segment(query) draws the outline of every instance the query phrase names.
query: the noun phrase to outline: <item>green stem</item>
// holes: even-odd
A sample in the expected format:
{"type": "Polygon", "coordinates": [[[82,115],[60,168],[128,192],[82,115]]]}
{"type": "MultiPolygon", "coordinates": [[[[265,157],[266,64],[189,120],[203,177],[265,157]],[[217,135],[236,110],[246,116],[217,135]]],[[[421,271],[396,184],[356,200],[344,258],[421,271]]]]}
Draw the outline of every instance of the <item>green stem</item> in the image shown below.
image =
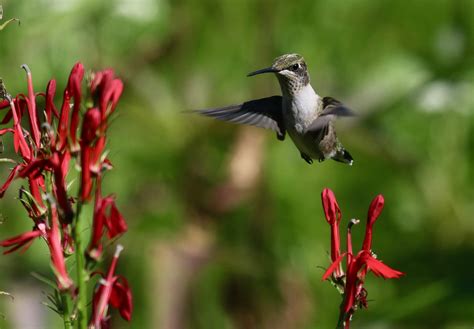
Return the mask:
{"type": "Polygon", "coordinates": [[[87,311],[87,285],[88,275],[85,267],[85,263],[84,250],[82,245],[81,232],[81,227],[82,227],[80,219],[79,220],[82,205],[80,200],[79,202],[78,200],[74,225],[73,230],[73,235],[75,243],[75,253],[77,273],[77,283],[78,287],[77,306],[78,315],[77,328],[80,329],[87,329],[88,316],[87,311]]]}
{"type": "Polygon", "coordinates": [[[69,298],[68,293],[62,293],[61,296],[63,310],[63,314],[64,328],[67,329],[72,329],[71,312],[69,298]]]}
{"type": "Polygon", "coordinates": [[[338,323],[336,327],[336,329],[345,329],[346,327],[344,323],[346,321],[350,321],[350,317],[347,316],[343,311],[343,306],[345,295],[344,293],[343,296],[343,301],[341,302],[340,309],[340,313],[338,323]]]}
{"type": "Polygon", "coordinates": [[[341,320],[337,325],[336,329],[344,329],[344,324],[341,320]]]}

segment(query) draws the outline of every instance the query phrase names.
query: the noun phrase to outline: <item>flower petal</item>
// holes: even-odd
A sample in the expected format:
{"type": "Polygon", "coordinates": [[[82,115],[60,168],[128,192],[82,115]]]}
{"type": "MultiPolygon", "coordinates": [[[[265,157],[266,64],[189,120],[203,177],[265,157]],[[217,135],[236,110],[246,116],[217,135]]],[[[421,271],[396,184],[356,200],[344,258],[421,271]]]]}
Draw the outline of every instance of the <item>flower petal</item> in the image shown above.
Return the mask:
{"type": "Polygon", "coordinates": [[[51,123],[53,115],[57,118],[59,118],[59,116],[58,112],[54,103],[54,98],[56,90],[56,82],[53,78],[53,80],[50,80],[47,86],[46,95],[46,101],[45,110],[48,122],[49,123],[51,123]]]}
{"type": "Polygon", "coordinates": [[[24,159],[29,160],[31,157],[31,151],[28,144],[25,139],[21,125],[21,121],[22,105],[21,101],[17,98],[15,100],[11,100],[10,103],[14,124],[15,133],[14,134],[14,148],[16,152],[20,151],[20,154],[24,159]],[[17,103],[18,107],[14,104],[17,103]]]}
{"type": "Polygon", "coordinates": [[[83,121],[81,136],[81,165],[82,169],[81,174],[81,197],[83,201],[89,200],[93,185],[91,173],[91,167],[94,161],[93,156],[94,148],[92,144],[97,138],[97,132],[99,128],[101,120],[101,115],[98,108],[91,108],[86,112],[83,121]]]}
{"type": "Polygon", "coordinates": [[[388,279],[395,278],[395,279],[399,278],[405,274],[386,265],[380,261],[369,255],[365,258],[365,262],[367,266],[374,274],[374,275],[388,279]]]}
{"type": "Polygon", "coordinates": [[[5,100],[0,101],[0,110],[6,108],[10,106],[8,105],[10,105],[8,100],[5,99],[5,100]]]}
{"type": "Polygon", "coordinates": [[[103,200],[100,194],[100,180],[97,181],[94,211],[93,219],[92,236],[87,250],[88,254],[92,259],[97,260],[100,258],[102,251],[102,245],[101,240],[104,232],[105,218],[105,209],[103,200]]]}
{"type": "Polygon", "coordinates": [[[111,239],[127,231],[128,228],[124,218],[123,217],[116,206],[115,201],[114,199],[110,207],[110,214],[106,219],[106,223],[108,231],[108,235],[110,239],[111,239]]]}
{"type": "Polygon", "coordinates": [[[338,204],[334,194],[333,191],[328,188],[323,189],[323,190],[321,195],[323,207],[325,213],[326,219],[327,220],[329,224],[335,223],[339,223],[341,219],[342,215],[338,204]]]}
{"type": "Polygon", "coordinates": [[[343,253],[334,261],[333,262],[323,275],[321,280],[323,281],[327,279],[338,267],[342,260],[347,254],[348,253],[343,253]]]}
{"type": "Polygon", "coordinates": [[[368,251],[371,249],[372,240],[372,236],[373,226],[383,209],[384,205],[384,197],[379,194],[372,201],[369,208],[367,219],[366,230],[364,239],[362,249],[368,251]]]}
{"type": "Polygon", "coordinates": [[[13,246],[13,248],[11,248],[3,252],[3,254],[8,254],[14,251],[31,242],[36,238],[40,236],[41,236],[42,232],[39,230],[33,230],[13,237],[9,239],[4,240],[0,242],[0,246],[8,248],[13,246]]]}
{"type": "Polygon", "coordinates": [[[1,121],[0,124],[6,124],[10,122],[12,120],[13,116],[12,110],[10,108],[1,121]]]}
{"type": "Polygon", "coordinates": [[[123,276],[118,276],[118,278],[114,283],[112,291],[110,300],[110,304],[114,307],[118,309],[123,319],[130,322],[132,315],[133,309],[132,294],[127,280],[123,276]]]}
{"type": "Polygon", "coordinates": [[[68,197],[67,193],[65,177],[67,172],[65,174],[63,171],[64,166],[63,161],[68,161],[69,157],[68,152],[66,152],[61,155],[56,152],[50,158],[51,167],[53,168],[54,180],[54,192],[57,200],[61,208],[64,213],[64,223],[71,223],[73,218],[74,214],[71,203],[68,197]]]}
{"type": "Polygon", "coordinates": [[[1,199],[8,188],[18,172],[22,169],[23,166],[21,165],[16,165],[11,171],[7,178],[7,179],[3,185],[3,186],[0,187],[0,197],[1,199]]]}
{"type": "Polygon", "coordinates": [[[74,99],[73,111],[71,116],[70,133],[71,141],[73,148],[78,147],[77,142],[77,131],[79,124],[79,113],[81,104],[81,100],[82,96],[81,89],[82,82],[84,75],[84,68],[82,64],[78,61],[73,68],[70,75],[68,87],[70,93],[74,99]]]}
{"type": "Polygon", "coordinates": [[[58,283],[58,288],[61,290],[66,290],[72,286],[73,282],[67,273],[61,240],[60,228],[59,223],[58,214],[56,205],[53,202],[51,205],[51,228],[47,232],[47,239],[50,251],[52,266],[54,270],[58,283]]]}
{"type": "Polygon", "coordinates": [[[70,99],[71,97],[67,87],[63,94],[63,102],[61,107],[59,121],[57,130],[58,132],[59,141],[57,147],[59,149],[63,149],[66,145],[68,134],[69,117],[70,107],[70,99]]]}
{"type": "MultiPolygon", "coordinates": [[[[340,253],[340,244],[339,225],[342,215],[336,199],[334,194],[331,189],[325,188],[322,192],[321,197],[326,219],[330,225],[331,229],[331,259],[333,262],[339,257],[340,253]]],[[[340,275],[342,273],[336,273],[336,275],[340,275]]]]}
{"type": "Polygon", "coordinates": [[[0,129],[0,136],[1,136],[9,132],[14,133],[14,129],[12,128],[3,128],[5,129],[0,129]]]}
{"type": "Polygon", "coordinates": [[[28,96],[26,100],[27,101],[28,117],[30,125],[33,140],[38,148],[40,145],[40,138],[41,136],[39,128],[40,126],[38,119],[37,119],[35,94],[33,88],[32,77],[31,72],[27,65],[23,63],[22,67],[27,72],[27,77],[28,96]]]}
{"type": "Polygon", "coordinates": [[[93,299],[93,315],[91,319],[91,325],[95,327],[95,328],[99,328],[100,322],[106,318],[107,312],[107,306],[109,305],[113,286],[117,278],[114,274],[117,264],[119,256],[123,248],[121,245],[118,245],[108,271],[107,275],[105,279],[98,288],[95,293],[93,299]]]}

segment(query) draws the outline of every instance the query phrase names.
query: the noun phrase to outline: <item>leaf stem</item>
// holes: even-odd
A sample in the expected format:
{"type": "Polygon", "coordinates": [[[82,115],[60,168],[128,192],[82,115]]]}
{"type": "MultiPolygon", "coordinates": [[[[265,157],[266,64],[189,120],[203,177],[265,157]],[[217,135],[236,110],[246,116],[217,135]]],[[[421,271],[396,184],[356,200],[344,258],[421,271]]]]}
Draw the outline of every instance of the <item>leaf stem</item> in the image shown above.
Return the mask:
{"type": "Polygon", "coordinates": [[[69,297],[67,292],[65,293],[61,293],[61,298],[63,310],[63,315],[62,313],[64,324],[64,328],[67,329],[72,329],[71,313],[70,302],[69,297]]]}
{"type": "Polygon", "coordinates": [[[75,222],[73,228],[73,235],[75,243],[75,252],[77,275],[78,294],[77,299],[77,308],[78,314],[77,329],[87,329],[88,314],[87,313],[87,285],[88,275],[85,266],[85,262],[84,251],[82,243],[81,234],[81,226],[80,215],[82,206],[82,202],[78,200],[76,211],[75,222]]]}

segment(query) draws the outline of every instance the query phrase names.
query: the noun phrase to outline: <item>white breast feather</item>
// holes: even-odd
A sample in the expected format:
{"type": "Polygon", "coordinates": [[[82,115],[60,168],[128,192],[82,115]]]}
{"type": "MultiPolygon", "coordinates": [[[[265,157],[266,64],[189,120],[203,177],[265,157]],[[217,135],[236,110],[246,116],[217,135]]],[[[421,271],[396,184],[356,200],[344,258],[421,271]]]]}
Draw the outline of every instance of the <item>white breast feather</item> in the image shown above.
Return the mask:
{"type": "Polygon", "coordinates": [[[293,96],[293,114],[295,121],[295,126],[305,127],[311,123],[316,117],[317,113],[316,109],[319,101],[319,97],[309,83],[306,86],[302,88],[298,93],[293,96]]]}

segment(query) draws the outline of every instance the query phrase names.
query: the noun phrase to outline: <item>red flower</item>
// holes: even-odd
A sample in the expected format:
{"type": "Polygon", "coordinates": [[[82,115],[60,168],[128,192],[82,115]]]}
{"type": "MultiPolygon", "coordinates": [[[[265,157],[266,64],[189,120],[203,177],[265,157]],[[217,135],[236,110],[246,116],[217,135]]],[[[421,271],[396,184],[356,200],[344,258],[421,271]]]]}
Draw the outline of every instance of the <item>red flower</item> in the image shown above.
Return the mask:
{"type": "Polygon", "coordinates": [[[3,128],[5,129],[0,129],[0,136],[2,136],[7,133],[9,132],[14,133],[14,129],[10,128],[3,128]]]}
{"type": "Polygon", "coordinates": [[[28,97],[26,98],[28,113],[28,117],[32,134],[33,140],[38,149],[40,145],[40,136],[39,123],[37,119],[35,94],[33,88],[32,78],[30,69],[26,64],[22,64],[22,68],[26,71],[27,75],[28,97]]]}
{"type": "MultiPolygon", "coordinates": [[[[67,173],[68,164],[70,157],[68,153],[59,154],[56,150],[49,158],[40,159],[36,159],[24,167],[19,173],[19,177],[27,177],[31,180],[38,179],[43,180],[42,175],[44,171],[52,171],[54,178],[54,183],[53,190],[57,200],[64,214],[64,220],[69,223],[71,222],[73,215],[72,207],[67,195],[65,178],[67,173]]],[[[39,190],[36,194],[31,191],[37,202],[41,202],[41,197],[39,194],[39,190]]]]}
{"type": "Polygon", "coordinates": [[[93,185],[91,169],[92,168],[96,152],[102,153],[102,147],[97,144],[98,135],[101,122],[101,115],[98,108],[91,108],[86,113],[84,117],[81,136],[81,165],[82,169],[81,176],[82,177],[81,184],[81,197],[83,201],[89,200],[93,185]],[[101,149],[97,150],[98,146],[101,149]]]}
{"type": "MultiPolygon", "coordinates": [[[[331,230],[331,259],[333,262],[340,257],[340,248],[339,225],[340,221],[342,217],[342,214],[334,194],[331,189],[325,188],[322,192],[321,197],[324,211],[327,222],[330,224],[331,230]]],[[[342,276],[342,270],[339,266],[336,270],[335,276],[338,277],[342,276]]]]}
{"type": "Polygon", "coordinates": [[[54,117],[59,118],[59,116],[58,112],[54,103],[54,98],[56,90],[56,82],[53,78],[52,80],[50,80],[47,86],[46,94],[45,98],[46,102],[45,107],[45,111],[48,123],[51,123],[54,115],[54,117]]]}
{"type": "Polygon", "coordinates": [[[23,247],[23,253],[32,244],[35,239],[45,234],[45,225],[46,224],[42,223],[35,226],[33,230],[2,241],[0,242],[0,246],[7,248],[12,247],[2,253],[4,254],[8,254],[13,252],[23,247]]]}
{"type": "Polygon", "coordinates": [[[15,103],[20,103],[17,98],[15,101],[9,97],[9,101],[13,120],[14,124],[14,147],[15,151],[20,153],[23,158],[28,161],[31,159],[31,151],[29,146],[25,138],[21,124],[21,119],[20,121],[21,113],[21,107],[16,108],[15,103]]]}
{"type": "Polygon", "coordinates": [[[45,239],[48,245],[50,252],[52,266],[57,279],[59,290],[66,290],[70,288],[73,283],[67,272],[64,258],[57,210],[56,206],[53,202],[51,205],[51,226],[48,228],[44,222],[38,223],[33,230],[0,242],[0,246],[8,248],[12,247],[4,252],[4,254],[8,254],[17,250],[23,247],[23,252],[27,249],[35,239],[41,236],[45,239]]]}
{"type": "MultiPolygon", "coordinates": [[[[94,177],[98,176],[104,167],[105,160],[101,158],[106,142],[107,119],[114,110],[121,95],[123,90],[123,84],[121,80],[115,78],[112,70],[105,70],[95,74],[90,87],[93,99],[98,106],[88,109],[83,119],[80,144],[81,150],[82,183],[81,188],[81,198],[84,202],[90,199],[94,177]]],[[[70,134],[74,137],[73,133],[77,128],[75,122],[76,122],[74,112],[71,124],[71,130],[70,134]]]]}
{"type": "Polygon", "coordinates": [[[41,194],[41,192],[44,188],[44,180],[42,176],[33,176],[31,175],[26,178],[28,178],[28,182],[31,194],[34,199],[34,203],[32,204],[32,208],[34,211],[35,217],[39,217],[40,215],[44,213],[45,209],[41,194]]]}
{"type": "Polygon", "coordinates": [[[17,174],[22,168],[22,166],[20,165],[16,165],[11,171],[5,182],[0,189],[0,198],[3,197],[4,194],[17,174]]]}
{"type": "Polygon", "coordinates": [[[101,193],[101,181],[99,176],[96,183],[97,184],[96,189],[92,236],[88,249],[88,255],[93,259],[97,260],[100,258],[102,251],[102,238],[106,228],[107,230],[108,239],[112,239],[121,234],[127,231],[128,227],[123,217],[116,206],[114,197],[112,195],[102,198],[101,193]]]}
{"type": "Polygon", "coordinates": [[[114,72],[109,69],[96,73],[92,82],[91,87],[92,94],[99,100],[99,108],[102,115],[102,119],[106,118],[114,111],[118,101],[123,91],[123,84],[121,80],[114,77],[114,72]]]}
{"type": "Polygon", "coordinates": [[[0,109],[3,109],[9,107],[9,101],[7,100],[3,100],[1,101],[0,102],[0,109]]]}
{"type": "Polygon", "coordinates": [[[72,150],[76,151],[77,146],[76,137],[76,133],[79,122],[79,117],[78,117],[81,104],[81,85],[84,74],[84,66],[80,63],[76,63],[71,71],[67,85],[63,95],[63,102],[61,108],[58,127],[59,143],[57,148],[62,150],[66,145],[68,137],[71,137],[72,146],[72,150]],[[70,123],[70,108],[71,98],[74,98],[73,113],[70,123]]]}
{"type": "MultiPolygon", "coordinates": [[[[127,231],[127,226],[123,217],[117,208],[113,194],[102,198],[100,189],[102,172],[113,167],[104,154],[109,115],[114,111],[123,90],[123,82],[116,78],[112,70],[106,70],[93,75],[86,98],[91,98],[92,104],[88,109],[83,101],[82,86],[84,78],[84,66],[80,63],[76,63],[70,73],[59,113],[54,103],[56,91],[56,80],[50,80],[45,92],[34,93],[31,73],[27,65],[23,66],[27,74],[27,95],[19,94],[13,99],[1,85],[0,95],[5,99],[0,101],[0,110],[8,109],[0,123],[5,124],[12,123],[11,127],[0,129],[0,136],[12,132],[15,153],[20,157],[19,161],[10,160],[14,165],[0,189],[1,198],[15,178],[21,178],[28,182],[28,187],[21,187],[19,199],[35,224],[33,230],[0,242],[0,247],[7,248],[4,253],[10,253],[19,249],[26,250],[36,238],[41,237],[48,245],[52,266],[59,290],[68,290],[74,298],[73,282],[68,273],[64,254],[70,254],[81,244],[73,238],[80,233],[77,228],[72,207],[74,200],[68,196],[67,185],[67,177],[71,159],[81,166],[81,174],[80,191],[77,202],[77,210],[81,209],[82,204],[89,200],[95,185],[96,191],[92,235],[87,252],[90,257],[97,260],[102,252],[102,239],[106,232],[109,240],[127,231]],[[37,96],[45,97],[44,111],[38,108],[36,101],[37,96]],[[21,125],[28,121],[27,126],[21,125]]],[[[92,323],[95,327],[108,325],[107,309],[108,305],[118,308],[123,318],[130,321],[132,309],[132,300],[128,282],[114,273],[121,246],[115,256],[104,284],[99,286],[95,293],[93,302],[94,308],[92,323]]],[[[84,284],[83,279],[89,271],[91,262],[78,269],[78,287],[84,284]]],[[[76,298],[76,308],[82,314],[86,299],[76,298]]],[[[81,263],[83,253],[76,250],[78,259],[77,264],[81,263]]],[[[84,315],[78,314],[79,321],[84,321],[84,315]]]]}
{"type": "MultiPolygon", "coordinates": [[[[344,324],[344,328],[349,328],[351,316],[358,307],[362,307],[367,308],[367,292],[363,286],[366,274],[370,271],[374,273],[374,275],[385,278],[400,278],[404,273],[391,268],[375,258],[371,251],[373,225],[383,209],[384,201],[382,194],[374,198],[369,208],[365,236],[362,249],[354,258],[352,247],[351,227],[360,221],[352,219],[348,225],[347,236],[347,251],[334,259],[331,265],[324,274],[322,278],[324,280],[328,279],[334,272],[333,282],[339,290],[343,291],[343,302],[341,306],[340,320],[340,324],[344,324]],[[342,259],[347,256],[345,280],[337,280],[343,277],[343,273],[341,267],[342,259]],[[339,269],[341,273],[337,273],[339,269]]],[[[323,206],[325,210],[326,217],[331,226],[331,237],[340,237],[333,233],[335,224],[337,220],[336,214],[341,214],[332,190],[326,189],[323,192],[323,206]]],[[[335,246],[339,246],[339,241],[334,242],[331,239],[331,247],[335,246]]]]}
{"type": "Polygon", "coordinates": [[[47,241],[50,251],[51,260],[53,269],[57,279],[58,285],[59,290],[66,290],[70,288],[73,284],[73,282],[69,276],[66,268],[61,239],[60,229],[57,210],[56,206],[53,201],[51,204],[51,227],[47,231],[46,237],[47,241]]]}
{"type": "Polygon", "coordinates": [[[371,247],[372,239],[372,234],[373,226],[383,209],[384,205],[384,199],[382,195],[377,195],[373,200],[370,205],[368,213],[366,229],[365,236],[362,248],[364,250],[370,251],[371,247]]]}
{"type": "Polygon", "coordinates": [[[81,102],[82,94],[81,90],[81,86],[84,75],[84,66],[80,63],[76,63],[71,72],[68,85],[69,91],[74,99],[73,111],[71,117],[70,131],[69,133],[71,140],[71,150],[75,153],[79,148],[77,141],[77,130],[79,126],[79,114],[81,102]]]}
{"type": "Polygon", "coordinates": [[[90,326],[95,329],[100,329],[104,327],[104,324],[108,324],[109,317],[107,315],[107,310],[109,305],[119,310],[120,313],[123,319],[130,321],[131,319],[133,309],[132,296],[127,280],[123,277],[114,274],[119,256],[124,247],[118,245],[108,272],[107,276],[103,276],[105,280],[100,280],[99,284],[94,294],[93,301],[93,311],[90,326]]]}

